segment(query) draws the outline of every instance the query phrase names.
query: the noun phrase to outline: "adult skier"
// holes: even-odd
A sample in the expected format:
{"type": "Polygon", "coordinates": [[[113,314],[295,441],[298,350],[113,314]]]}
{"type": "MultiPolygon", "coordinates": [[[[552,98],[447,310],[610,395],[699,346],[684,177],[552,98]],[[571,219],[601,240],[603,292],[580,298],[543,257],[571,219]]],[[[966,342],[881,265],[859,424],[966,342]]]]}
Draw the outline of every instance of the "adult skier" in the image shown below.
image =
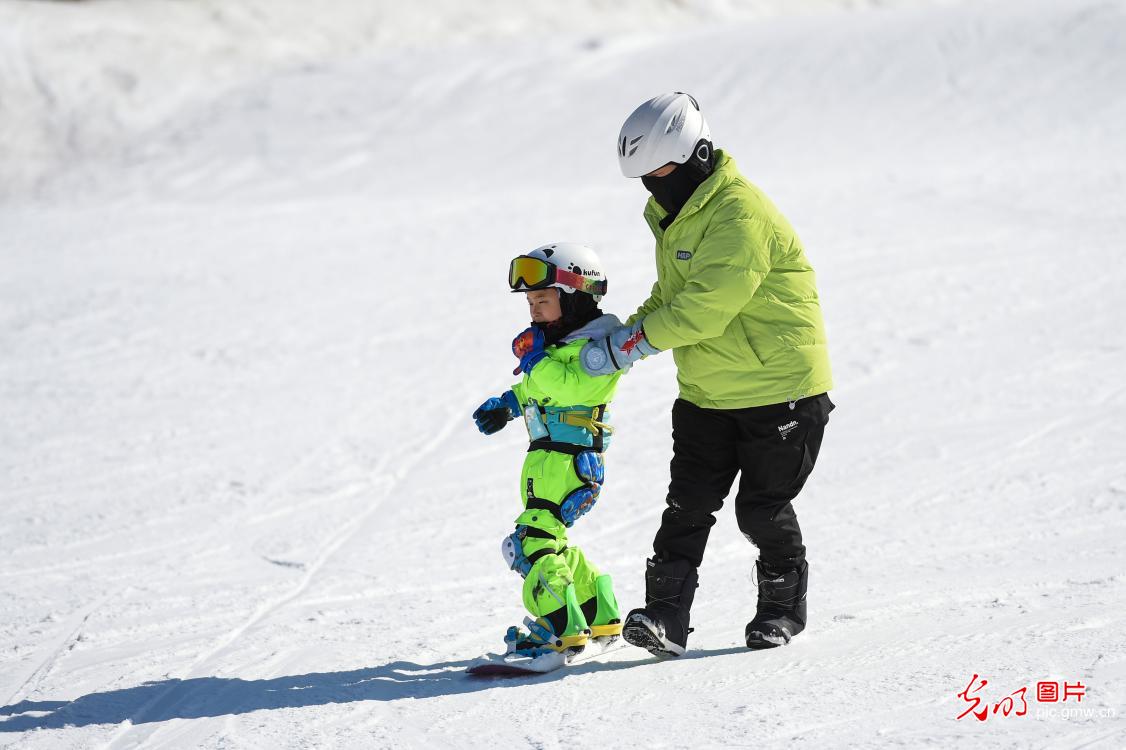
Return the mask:
{"type": "Polygon", "coordinates": [[[624,176],[639,179],[651,195],[643,214],[656,240],[657,278],[650,295],[625,325],[586,345],[580,358],[588,374],[612,374],[645,356],[671,349],[678,372],[679,396],[672,408],[673,449],[667,505],[647,563],[645,606],[628,613],[622,638],[659,656],[679,656],[685,651],[697,578],[709,532],[737,474],[741,474],[735,504],[738,527],[757,548],[757,611],[744,630],[746,645],[754,650],[786,644],[805,628],[808,561],[793,503],[814,467],[832,403],[826,393],[832,385],[826,338],[813,271],[795,231],[771,201],[742,175],[727,152],[713,149],[709,128],[695,99],[680,92],[658,96],[641,104],[624,123],[616,142],[620,166],[624,176]]]}
{"type": "Polygon", "coordinates": [[[550,651],[574,653],[583,649],[592,637],[604,644],[620,636],[622,624],[610,576],[602,574],[568,538],[567,530],[597,502],[604,479],[604,452],[611,442],[607,407],[614,394],[621,370],[608,377],[589,377],[577,361],[584,344],[622,325],[616,316],[603,314],[598,305],[607,288],[607,279],[596,253],[584,245],[562,242],[543,246],[510,261],[509,289],[526,294],[532,325],[515,338],[512,350],[521,362],[513,374],[523,373],[521,380],[500,396],[487,399],[472,415],[482,434],[494,434],[516,417],[524,417],[530,440],[519,483],[524,509],[515,520],[516,530],[502,541],[502,552],[508,567],[523,576],[523,603],[534,618],[525,618],[526,631],[512,625],[505,636],[508,653],[531,658],[550,651]]]}

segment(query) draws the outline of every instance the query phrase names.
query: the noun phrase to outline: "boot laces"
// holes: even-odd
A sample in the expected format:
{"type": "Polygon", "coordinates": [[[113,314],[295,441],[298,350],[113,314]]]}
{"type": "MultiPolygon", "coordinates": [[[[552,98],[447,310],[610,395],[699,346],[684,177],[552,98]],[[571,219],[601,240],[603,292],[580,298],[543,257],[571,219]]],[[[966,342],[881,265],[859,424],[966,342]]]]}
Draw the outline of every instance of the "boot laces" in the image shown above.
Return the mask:
{"type": "Polygon", "coordinates": [[[793,594],[788,598],[779,599],[774,597],[776,590],[774,584],[780,584],[785,582],[785,572],[776,577],[764,579],[759,576],[759,566],[756,565],[752,570],[752,582],[757,587],[759,599],[761,603],[775,604],[789,608],[795,604],[798,598],[797,593],[797,580],[792,584],[793,594]]]}
{"type": "Polygon", "coordinates": [[[676,592],[666,597],[662,597],[651,594],[652,600],[648,605],[659,605],[657,608],[667,607],[673,609],[679,609],[684,578],[676,578],[666,575],[661,576],[670,584],[679,584],[676,588],[676,592]]]}
{"type": "MultiPolygon", "coordinates": [[[[650,605],[664,605],[666,607],[675,609],[679,607],[680,601],[680,595],[678,594],[668,597],[659,597],[653,596],[650,605]]],[[[661,608],[660,606],[656,608],[661,608]]]]}

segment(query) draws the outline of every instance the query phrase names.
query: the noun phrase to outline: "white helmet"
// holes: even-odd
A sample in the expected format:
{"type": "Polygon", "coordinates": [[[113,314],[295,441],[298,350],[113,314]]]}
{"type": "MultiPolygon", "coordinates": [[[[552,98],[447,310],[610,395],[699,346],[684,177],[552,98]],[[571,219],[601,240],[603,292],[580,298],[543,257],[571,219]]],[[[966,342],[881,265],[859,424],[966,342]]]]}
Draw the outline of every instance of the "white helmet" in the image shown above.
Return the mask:
{"type": "Polygon", "coordinates": [[[707,162],[711,155],[710,130],[695,99],[688,94],[677,92],[654,97],[641,105],[626,120],[619,133],[617,146],[621,171],[625,177],[641,177],[670,163],[683,164],[694,154],[702,161],[707,162]]]}
{"type": "Polygon", "coordinates": [[[606,293],[607,279],[601,262],[597,254],[592,248],[578,243],[558,242],[539,247],[511,261],[509,275],[509,286],[515,292],[524,292],[536,289],[552,287],[560,289],[562,293],[572,294],[578,290],[592,295],[597,302],[606,293]],[[538,271],[533,268],[529,270],[520,268],[522,259],[535,259],[545,263],[549,272],[545,277],[528,278],[538,271]]]}

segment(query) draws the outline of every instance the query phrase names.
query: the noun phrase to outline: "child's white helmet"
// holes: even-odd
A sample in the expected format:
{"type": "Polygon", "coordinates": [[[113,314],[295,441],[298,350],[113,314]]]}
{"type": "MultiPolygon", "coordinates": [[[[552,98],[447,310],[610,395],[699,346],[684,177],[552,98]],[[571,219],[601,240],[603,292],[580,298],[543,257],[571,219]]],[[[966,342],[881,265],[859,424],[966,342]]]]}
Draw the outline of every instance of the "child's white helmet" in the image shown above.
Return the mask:
{"type": "Polygon", "coordinates": [[[562,293],[569,294],[579,291],[591,294],[597,302],[607,291],[607,281],[604,269],[596,252],[588,246],[569,242],[558,242],[541,246],[511,261],[509,275],[509,284],[514,293],[552,287],[560,289],[562,293]]]}
{"type": "Polygon", "coordinates": [[[700,161],[707,162],[711,154],[711,139],[710,130],[696,100],[688,94],[676,92],[657,96],[643,103],[627,118],[620,131],[617,145],[620,167],[624,176],[634,178],[644,176],[670,163],[683,164],[695,154],[700,161]],[[704,153],[698,153],[698,149],[705,149],[704,153]]]}

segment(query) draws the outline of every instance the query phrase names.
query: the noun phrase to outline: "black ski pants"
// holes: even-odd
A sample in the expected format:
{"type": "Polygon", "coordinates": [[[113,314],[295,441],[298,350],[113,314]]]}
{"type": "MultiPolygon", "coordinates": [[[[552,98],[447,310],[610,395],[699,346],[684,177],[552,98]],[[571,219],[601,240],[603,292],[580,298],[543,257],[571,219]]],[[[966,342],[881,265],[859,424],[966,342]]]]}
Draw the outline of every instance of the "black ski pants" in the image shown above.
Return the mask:
{"type": "Polygon", "coordinates": [[[653,544],[658,560],[685,559],[699,567],[710,531],[737,474],[741,473],[735,504],[737,522],[742,533],[758,547],[762,562],[783,567],[794,567],[806,557],[800,529],[792,503],[804,485],[816,462],[829,412],[835,407],[826,393],[789,403],[730,410],[704,409],[678,397],[673,406],[673,456],[670,469],[671,479],[662,523],[653,544]]]}

